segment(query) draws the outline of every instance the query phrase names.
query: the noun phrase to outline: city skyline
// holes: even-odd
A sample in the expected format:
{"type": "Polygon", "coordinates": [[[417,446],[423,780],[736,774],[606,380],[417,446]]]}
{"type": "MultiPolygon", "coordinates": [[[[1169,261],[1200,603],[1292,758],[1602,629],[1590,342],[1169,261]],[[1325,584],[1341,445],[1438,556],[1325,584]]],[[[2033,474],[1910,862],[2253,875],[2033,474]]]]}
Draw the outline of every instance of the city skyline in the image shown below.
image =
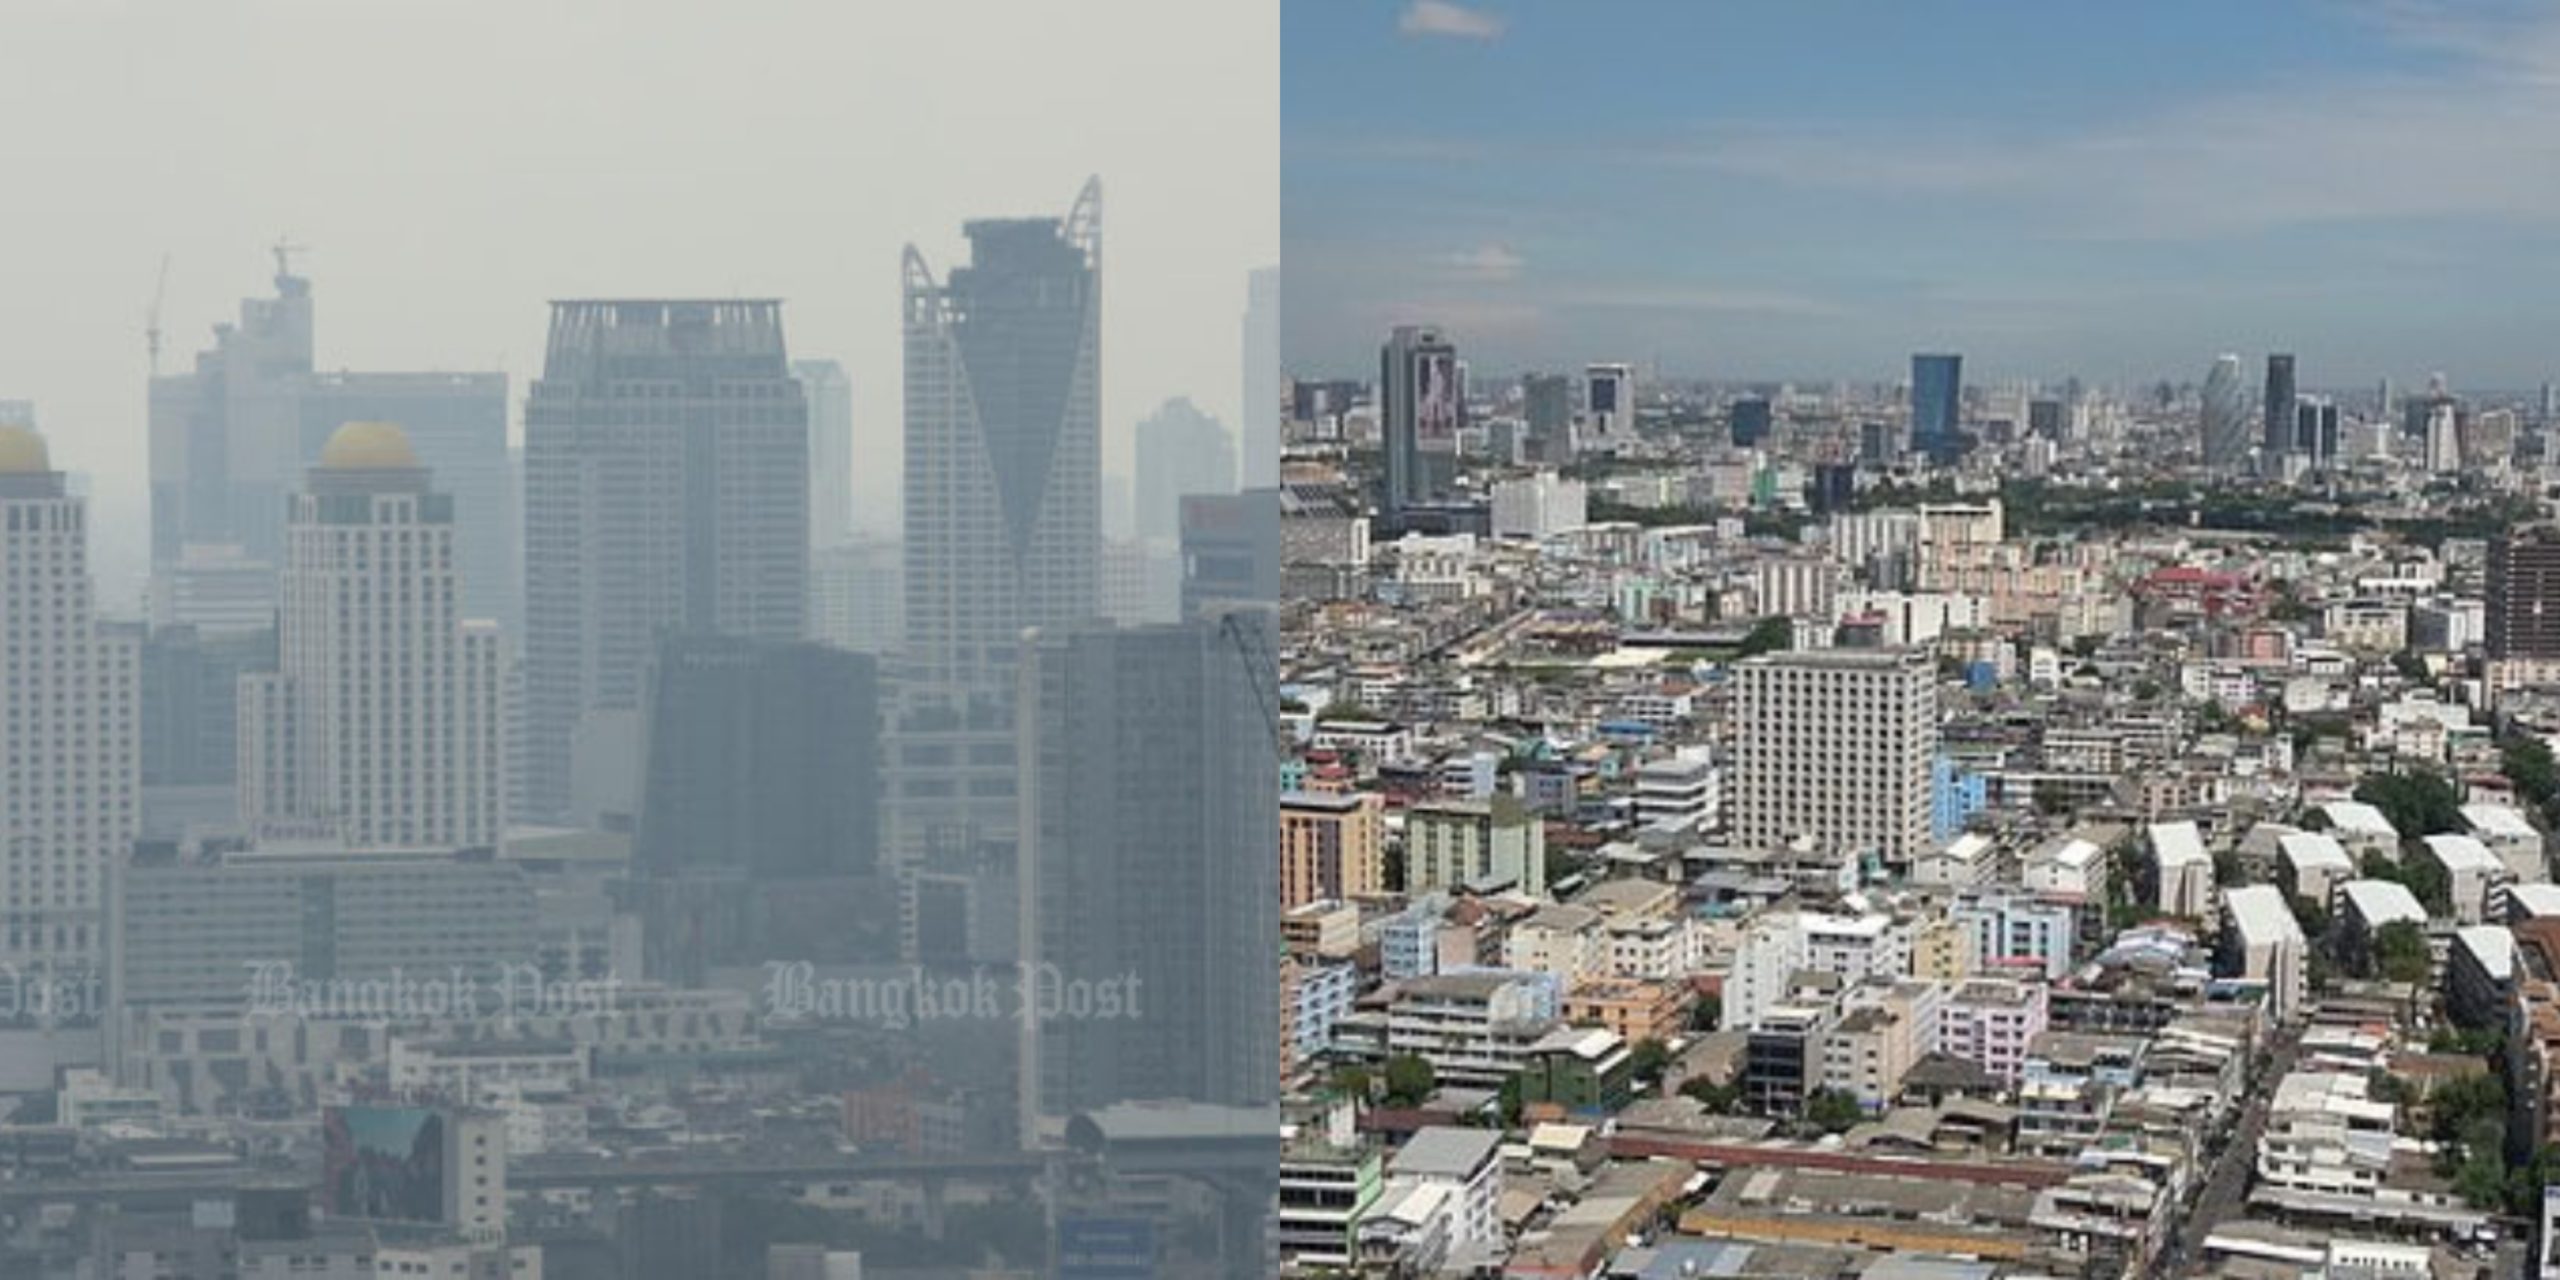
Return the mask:
{"type": "Polygon", "coordinates": [[[1888,379],[1910,351],[1963,351],[1977,382],[2078,375],[2094,382],[2142,383],[2203,365],[2218,351],[2300,351],[2311,385],[2362,385],[2444,369],[2458,387],[2533,388],[2553,365],[2534,337],[2495,322],[2552,287],[2547,223],[2560,192],[2526,122],[2559,109],[2560,15],[2514,5],[2155,5],[2140,25],[2104,26],[2007,3],[1938,10],[1819,4],[1764,8],[1631,3],[1594,22],[1558,3],[1433,3],[1391,6],[1288,6],[1283,70],[1288,370],[1312,377],[1361,369],[1361,348],[1396,324],[1438,324],[1487,368],[1574,368],[1591,359],[1626,359],[1673,376],[1888,379]],[[1657,75],[1632,50],[1680,49],[1680,75],[1657,75]]]}
{"type": "Polygon", "coordinates": [[[1106,465],[1124,471],[1129,428],[1157,403],[1185,394],[1227,422],[1241,421],[1240,327],[1252,267],[1278,259],[1276,5],[1223,14],[1158,0],[1124,16],[1193,51],[1183,59],[1154,59],[1084,13],[1020,5],[773,6],[704,23],[692,7],[649,1],[628,14],[614,58],[592,57],[592,28],[575,14],[496,4],[369,6],[362,15],[290,0],[250,0],[215,12],[47,6],[12,15],[0,107],[25,120],[83,111],[81,133],[10,146],[19,182],[59,197],[25,204],[0,264],[17,297],[45,302],[0,314],[0,399],[30,401],[64,471],[85,479],[98,512],[99,601],[113,615],[137,614],[146,562],[145,325],[161,255],[169,258],[159,369],[177,373],[244,298],[265,296],[278,241],[304,245],[292,265],[314,283],[318,369],[502,370],[514,421],[542,361],[542,306],[557,297],[776,296],[790,304],[795,355],[840,360],[851,380],[858,454],[897,470],[899,246],[951,258],[963,218],[1041,210],[1092,172],[1109,182],[1125,247],[1114,259],[1104,342],[1125,353],[1102,390],[1106,465]],[[913,49],[966,46],[985,60],[970,77],[919,77],[901,69],[913,49]],[[679,73],[687,84],[751,78],[755,92],[715,113],[661,87],[679,73]],[[1142,74],[1156,94],[1092,94],[1085,87],[1142,74]],[[226,103],[223,129],[198,128],[204,102],[226,103]],[[191,186],[208,197],[172,203],[166,193],[191,186]],[[1000,17],[1006,39],[979,38],[1000,17]]]}

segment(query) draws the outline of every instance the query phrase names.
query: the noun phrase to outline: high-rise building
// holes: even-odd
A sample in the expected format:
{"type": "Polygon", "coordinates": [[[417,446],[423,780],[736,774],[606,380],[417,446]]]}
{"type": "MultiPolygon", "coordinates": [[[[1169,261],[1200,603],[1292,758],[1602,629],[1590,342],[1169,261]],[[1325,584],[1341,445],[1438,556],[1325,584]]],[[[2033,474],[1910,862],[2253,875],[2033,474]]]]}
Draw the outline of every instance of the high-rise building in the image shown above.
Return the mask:
{"type": "Polygon", "coordinates": [[[440,490],[453,500],[460,616],[495,620],[506,635],[520,635],[523,601],[518,510],[514,472],[507,442],[507,379],[504,373],[354,373],[316,373],[298,390],[300,439],[294,466],[313,464],[337,429],[349,422],[384,422],[398,425],[440,490]]]}
{"type": "Polygon", "coordinates": [[[2487,571],[2486,640],[2491,659],[2560,659],[2560,528],[2545,523],[2516,527],[2490,543],[2487,571]]]}
{"type": "Polygon", "coordinates": [[[1825,847],[1871,853],[1890,863],[1905,863],[1920,853],[1930,837],[1931,763],[1939,744],[1934,661],[1921,649],[1803,651],[1757,656],[1736,665],[1732,819],[1737,843],[1774,849],[1806,837],[1825,847]]]}
{"type": "Polygon", "coordinates": [[[1740,448],[1756,448],[1768,439],[1772,431],[1773,415],[1771,402],[1766,397],[1747,397],[1733,402],[1729,412],[1730,438],[1733,445],[1740,448]]]}
{"type": "Polygon", "coordinates": [[[1576,448],[1590,447],[1603,451],[1611,451],[1635,439],[1637,426],[1636,381],[1633,367],[1623,363],[1596,363],[1588,366],[1585,373],[1584,429],[1576,448]]]}
{"type": "Polygon", "coordinates": [[[832,360],[796,360],[791,363],[792,374],[801,384],[808,414],[809,534],[812,548],[832,547],[853,536],[856,525],[854,513],[854,461],[852,390],[842,364],[832,360]]]}
{"type": "Polygon", "coordinates": [[[1235,494],[1191,494],[1180,499],[1180,618],[1199,621],[1217,616],[1234,607],[1271,607],[1280,596],[1280,499],[1277,490],[1258,490],[1235,494]]]}
{"type": "Polygon", "coordinates": [[[526,747],[524,793],[538,820],[588,818],[573,782],[581,748],[595,755],[595,773],[636,777],[636,765],[604,759],[636,750],[637,714],[658,633],[669,628],[775,641],[803,638],[808,598],[807,405],[788,364],[778,300],[583,300],[554,302],[544,371],[525,406],[526,747]]]}
{"type": "Polygon", "coordinates": [[[2266,459],[2279,459],[2294,447],[2297,396],[2295,358],[2292,354],[2271,353],[2266,358],[2261,447],[2266,459]]]}
{"type": "Polygon", "coordinates": [[[1175,398],[1138,423],[1135,430],[1135,533],[1140,539],[1170,540],[1178,534],[1181,503],[1188,495],[1231,495],[1236,489],[1236,452],[1223,425],[1185,398],[1175,398]]]}
{"type": "Polygon", "coordinates": [[[225,634],[182,624],[151,628],[143,646],[141,672],[141,781],[146,788],[221,786],[228,801],[237,782],[238,696],[242,676],[274,669],[275,637],[272,628],[225,634]]]}
{"type": "Polygon", "coordinates": [[[2067,402],[2060,399],[2036,398],[2030,400],[2028,406],[2028,433],[2035,437],[2059,443],[2065,441],[2069,434],[2067,402]]]}
{"type": "Polygon", "coordinates": [[[1455,474],[1457,439],[1465,414],[1454,346],[1435,329],[1399,325],[1381,349],[1379,407],[1385,464],[1382,509],[1392,523],[1408,507],[1444,497],[1455,474]]]}
{"type": "Polygon", "coordinates": [[[1273,266],[1254,270],[1248,278],[1247,305],[1243,320],[1241,482],[1247,488],[1276,487],[1279,473],[1281,397],[1280,348],[1280,270],[1273,266]]]}
{"type": "Polygon", "coordinates": [[[812,552],[810,626],[812,639],[852,652],[883,655],[897,651],[904,639],[903,553],[896,541],[864,537],[812,552]]]}
{"type": "Polygon", "coordinates": [[[189,627],[208,635],[230,635],[273,630],[278,588],[275,563],[250,559],[240,547],[219,544],[191,543],[181,548],[176,562],[158,566],[149,585],[149,620],[154,627],[189,627]]]}
{"type": "Polygon", "coordinates": [[[2204,466],[2209,470],[2226,473],[2243,467],[2248,459],[2251,443],[2246,418],[2246,395],[2237,354],[2219,355],[2208,374],[2202,390],[2200,434],[2204,466]]]}
{"type": "Polygon", "coordinates": [[[1072,628],[1039,634],[1026,653],[1020,711],[1024,719],[1023,860],[1034,887],[1026,936],[1037,940],[1041,985],[1066,1001],[1038,1020],[1031,1045],[1042,1109],[1056,1116],[1134,1100],[1178,1100],[1226,1106],[1268,1104],[1276,1097],[1279,822],[1269,619],[1249,611],[1214,620],[1134,629],[1072,628]],[[1134,999],[1110,1017],[1096,1007],[1115,991],[1134,999]]]}
{"type": "Polygon", "coordinates": [[[2293,450],[2310,458],[2315,465],[2328,466],[2338,462],[2341,447],[2340,422],[2337,404],[2326,400],[2300,399],[2296,406],[2293,450]]]}
{"type": "Polygon", "coordinates": [[[192,372],[153,376],[149,392],[149,422],[153,566],[175,563],[186,543],[242,545],[251,558],[273,563],[280,558],[285,500],[301,464],[298,389],[313,368],[313,320],[310,281],[290,273],[280,253],[273,298],[243,300],[238,323],[215,326],[213,347],[197,354],[192,372]]]}
{"type": "Polygon", "coordinates": [[[1572,460],[1572,407],[1570,378],[1561,374],[1528,374],[1522,380],[1523,411],[1528,439],[1527,460],[1559,466],[1572,460]]]}
{"type": "Polygon", "coordinates": [[[1279,906],[1285,910],[1313,902],[1371,897],[1385,892],[1383,798],[1376,792],[1344,791],[1285,793],[1280,800],[1279,906]]]}
{"type": "Polygon", "coordinates": [[[1910,449],[1942,464],[1962,458],[1967,445],[1962,430],[1962,355],[1921,353],[1911,357],[1910,449]]]}
{"type": "Polygon", "coordinates": [[[241,687],[240,818],[253,834],[287,833],[331,839],[351,850],[494,847],[504,826],[502,675],[496,624],[460,619],[454,503],[437,490],[400,428],[383,423],[349,423],[332,436],[289,511],[278,626],[276,671],[244,676],[241,687]]]}
{"type": "Polygon", "coordinates": [[[1098,604],[1101,195],[1098,181],[1088,181],[1066,218],[983,219],[965,224],[971,259],[937,283],[913,247],[905,256],[906,571],[908,658],[928,682],[1005,689],[1018,636],[1025,628],[1088,619],[1098,604]]]}
{"type": "MultiPolygon", "coordinates": [[[[100,624],[94,610],[85,502],[69,495],[41,437],[24,427],[0,427],[0,617],[0,650],[12,675],[0,689],[0,747],[11,762],[0,778],[0,856],[1,972],[74,978],[95,973],[104,948],[103,914],[108,870],[130,847],[137,833],[139,773],[139,629],[100,624]]],[[[49,1088],[43,1079],[10,1087],[49,1088]]]]}
{"type": "Polygon", "coordinates": [[[635,866],[650,875],[709,874],[759,879],[870,874],[877,860],[879,703],[875,659],[816,643],[759,641],[712,635],[670,633],[663,641],[653,671],[645,723],[645,774],[633,851],[635,866]]]}

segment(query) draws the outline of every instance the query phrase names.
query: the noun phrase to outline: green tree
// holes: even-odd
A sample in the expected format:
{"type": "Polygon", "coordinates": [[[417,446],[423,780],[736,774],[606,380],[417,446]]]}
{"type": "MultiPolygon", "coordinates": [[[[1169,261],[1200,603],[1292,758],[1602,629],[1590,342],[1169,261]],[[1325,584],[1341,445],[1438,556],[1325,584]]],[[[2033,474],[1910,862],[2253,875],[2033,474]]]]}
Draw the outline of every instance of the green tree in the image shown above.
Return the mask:
{"type": "Polygon", "coordinates": [[[1692,1030],[1703,1032],[1716,1030],[1720,1024],[1722,1011],[1720,995],[1708,994],[1697,997],[1690,1010],[1689,1025],[1692,1030]]]}
{"type": "Polygon", "coordinates": [[[1793,642],[1792,622],[1784,616],[1774,616],[1756,621],[1743,640],[1737,652],[1737,657],[1748,657],[1763,653],[1781,651],[1790,648],[1793,642]]]}
{"type": "Polygon", "coordinates": [[[1853,1095],[1841,1090],[1825,1089],[1816,1092],[1807,1098],[1804,1109],[1804,1121],[1810,1127],[1826,1134],[1842,1133],[1865,1119],[1864,1110],[1853,1095]]]}
{"type": "Polygon", "coordinates": [[[1436,1090],[1436,1071],[1429,1060],[1414,1054],[1403,1054],[1389,1058],[1384,1065],[1385,1100],[1389,1106],[1414,1106],[1427,1099],[1436,1090]]]}
{"type": "Polygon", "coordinates": [[[2431,972],[2431,960],[2423,932],[2415,923],[2403,920],[2387,924],[2377,932],[2374,942],[2374,953],[2377,970],[2385,980],[2401,983],[2424,983],[2431,972]]]}
{"type": "Polygon", "coordinates": [[[1345,1063],[1336,1067],[1330,1074],[1330,1085],[1336,1093],[1365,1101],[1371,1097],[1374,1080],[1367,1068],[1355,1063],[1345,1063]]]}
{"type": "Polygon", "coordinates": [[[1741,1090],[1737,1084],[1719,1084],[1701,1075],[1684,1082],[1680,1089],[1682,1094],[1699,1102],[1704,1109],[1713,1114],[1732,1115],[1740,1108],[1741,1090]]]}
{"type": "Polygon", "coordinates": [[[2501,746],[2502,769],[2520,796],[2536,809],[2548,813],[2555,794],[2560,794],[2560,765],[2556,765],[2552,751],[2543,739],[2529,734],[2517,733],[2507,737],[2501,746]]]}
{"type": "Polygon", "coordinates": [[[2460,830],[2461,823],[2459,794],[2445,777],[2431,769],[2419,768],[2406,772],[2367,776],[2354,790],[2354,797],[2379,809],[2405,839],[2460,830]]]}
{"type": "Polygon", "coordinates": [[[1670,1059],[1669,1047],[1658,1039],[1646,1038],[1635,1043],[1630,1050],[1630,1066],[1633,1077],[1641,1081],[1659,1080],[1670,1059]]]}

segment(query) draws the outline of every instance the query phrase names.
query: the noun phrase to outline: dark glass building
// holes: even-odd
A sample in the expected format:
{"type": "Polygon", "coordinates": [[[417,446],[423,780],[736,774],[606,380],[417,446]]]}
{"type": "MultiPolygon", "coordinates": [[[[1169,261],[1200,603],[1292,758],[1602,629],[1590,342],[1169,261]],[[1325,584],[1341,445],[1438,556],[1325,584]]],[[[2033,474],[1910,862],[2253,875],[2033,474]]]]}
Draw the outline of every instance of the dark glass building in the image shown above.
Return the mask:
{"type": "Polygon", "coordinates": [[[1752,397],[1735,401],[1730,408],[1730,438],[1735,447],[1754,448],[1769,438],[1772,430],[1773,416],[1771,401],[1761,397],[1752,397]]]}
{"type": "Polygon", "coordinates": [[[2262,447],[2267,457],[2277,457],[2295,447],[2297,398],[2295,358],[2292,354],[2269,354],[2266,361],[2262,447]]]}
{"type": "Polygon", "coordinates": [[[644,875],[714,874],[761,880],[870,874],[877,861],[880,715],[875,659],[813,643],[766,642],[694,633],[671,635],[660,645],[644,722],[647,761],[634,851],[636,868],[644,875]]]}
{"type": "Polygon", "coordinates": [[[1911,361],[1911,449],[1941,463],[1955,461],[1967,450],[1962,432],[1962,357],[1957,354],[1923,354],[1915,354],[1911,361]]]}

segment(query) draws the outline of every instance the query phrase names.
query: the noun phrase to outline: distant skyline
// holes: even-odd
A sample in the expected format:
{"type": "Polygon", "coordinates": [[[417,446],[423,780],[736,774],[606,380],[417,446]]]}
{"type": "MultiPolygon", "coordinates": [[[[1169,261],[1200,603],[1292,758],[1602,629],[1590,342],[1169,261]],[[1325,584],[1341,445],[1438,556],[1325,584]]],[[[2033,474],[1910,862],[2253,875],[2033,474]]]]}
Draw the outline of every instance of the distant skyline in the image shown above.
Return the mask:
{"type": "Polygon", "coordinates": [[[2199,381],[2219,352],[2296,352],[2305,389],[2418,383],[2441,369],[2456,388],[2528,389],[2560,373],[2548,324],[2560,272],[2560,9],[2519,0],[2166,0],[2124,13],[2000,0],[1951,6],[1811,0],[1745,6],[1661,0],[1415,0],[1379,5],[1289,4],[1283,14],[1284,364],[1293,375],[1371,375],[1391,324],[1437,322],[1482,369],[1557,368],[1619,358],[1678,377],[1894,380],[1915,351],[1962,351],[1969,380],[2199,381]]]}
{"type": "Polygon", "coordinates": [[[214,4],[14,3],[0,19],[0,114],[22,123],[0,145],[13,196],[0,252],[0,400],[30,399],[58,466],[89,477],[102,606],[136,614],[146,556],[144,323],[162,253],[171,256],[160,368],[180,372],[244,297],[267,296],[279,236],[310,246],[293,261],[313,282],[320,369],[505,370],[513,421],[540,363],[552,298],[780,296],[791,356],[841,360],[852,383],[859,465],[899,465],[899,250],[912,240],[936,263],[956,257],[964,219],[1049,213],[1090,174],[1103,178],[1112,238],[1104,275],[1103,423],[1106,465],[1123,469],[1133,423],[1171,396],[1188,396],[1230,423],[1240,420],[1240,329],[1249,272],[1278,258],[1276,0],[1237,5],[1148,0],[1094,9],[970,0],[924,5],[846,5],[807,0],[739,7],[633,0],[606,8],[479,0],[227,0],[214,4]],[[968,49],[968,74],[914,75],[913,60],[968,49]]]}

